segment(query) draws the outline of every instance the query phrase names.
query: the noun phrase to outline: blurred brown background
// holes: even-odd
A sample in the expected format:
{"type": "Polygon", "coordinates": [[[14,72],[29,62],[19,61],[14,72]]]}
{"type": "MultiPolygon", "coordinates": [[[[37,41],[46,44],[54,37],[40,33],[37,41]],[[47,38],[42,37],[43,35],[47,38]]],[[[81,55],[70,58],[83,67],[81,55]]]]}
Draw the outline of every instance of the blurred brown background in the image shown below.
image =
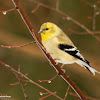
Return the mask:
{"type": "MultiPolygon", "coordinates": [[[[32,13],[33,9],[35,9],[37,5],[38,4],[33,1],[38,1],[36,0],[19,0],[21,5],[34,27],[35,32],[37,33],[42,23],[47,22],[47,21],[52,22],[58,25],[71,39],[83,55],[84,57],[90,61],[92,66],[99,71],[100,71],[100,41],[99,41],[94,37],[86,32],[85,30],[81,28],[70,20],[66,20],[64,16],[63,16],[57,12],[47,8],[41,6],[35,11],[37,12],[32,13]]],[[[48,79],[52,78],[56,73],[53,67],[49,65],[48,61],[47,60],[41,51],[37,46],[36,44],[31,44],[31,45],[21,48],[11,49],[7,49],[0,47],[0,60],[10,65],[15,69],[17,69],[19,64],[20,64],[22,73],[28,73],[28,77],[38,83],[38,79],[39,80],[48,79]]],[[[5,15],[4,16],[1,12],[0,15],[0,44],[7,45],[15,46],[16,45],[20,45],[34,40],[28,30],[17,11],[11,11],[13,12],[9,12],[5,15]]],[[[66,70],[66,74],[73,80],[82,91],[86,95],[97,99],[100,100],[100,75],[96,73],[96,76],[92,76],[88,71],[76,64],[72,64],[74,65],[65,65],[64,69],[66,70]]],[[[79,22],[84,25],[92,31],[93,29],[93,22],[94,8],[90,6],[81,0],[59,0],[60,6],[59,4],[59,9],[65,13],[66,14],[70,15],[71,17],[79,22]]],[[[0,65],[0,95],[10,95],[11,97],[10,99],[6,98],[0,98],[0,100],[24,100],[24,98],[22,90],[20,86],[20,85],[15,86],[11,86],[8,84],[13,83],[14,83],[18,81],[12,73],[7,69],[4,66],[0,65]]],[[[45,83],[39,83],[40,84],[45,87],[55,92],[56,91],[59,96],[63,98],[67,89],[68,85],[62,78],[58,76],[51,84],[45,83]]],[[[28,83],[26,87],[27,95],[28,93],[29,100],[37,100],[41,97],[39,94],[40,91],[45,93],[45,91],[36,86],[32,84],[28,83]]],[[[7,10],[13,8],[14,6],[11,0],[0,0],[0,11],[5,10],[7,10]]],[[[56,0],[37,0],[41,3],[45,4],[51,8],[55,8],[56,2],[56,0]]],[[[94,31],[100,31],[100,11],[96,10],[98,14],[95,19],[96,25],[95,24],[96,30],[94,31]]],[[[85,0],[94,5],[94,4],[98,3],[97,4],[98,9],[100,6],[99,0],[85,0]]],[[[75,96],[68,95],[67,100],[76,100],[75,96]]],[[[55,97],[53,96],[49,96],[51,97],[46,98],[46,100],[59,100],[55,97]]],[[[100,38],[100,33],[96,35],[100,38]]],[[[72,89],[71,88],[69,92],[73,92],[74,93],[72,89]]]]}

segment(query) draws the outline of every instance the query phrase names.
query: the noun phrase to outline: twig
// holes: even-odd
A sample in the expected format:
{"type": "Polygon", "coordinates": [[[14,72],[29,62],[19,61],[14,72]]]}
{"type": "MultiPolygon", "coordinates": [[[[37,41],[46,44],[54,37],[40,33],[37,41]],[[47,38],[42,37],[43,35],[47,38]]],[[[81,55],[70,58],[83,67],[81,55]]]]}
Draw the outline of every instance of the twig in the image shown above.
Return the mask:
{"type": "MultiPolygon", "coordinates": [[[[56,8],[50,7],[47,5],[36,0],[34,0],[35,2],[36,3],[43,7],[50,9],[57,12],[58,13],[64,17],[64,19],[72,21],[74,23],[83,29],[89,34],[90,34],[96,38],[98,41],[100,40],[99,37],[95,36],[97,37],[94,36],[94,33],[84,25],[82,24],[78,21],[73,18],[69,15],[58,9],[59,7],[59,0],[56,1],[56,8]]],[[[92,8],[93,6],[93,5],[89,3],[85,0],[81,0],[83,1],[87,4],[91,6],[92,8]]],[[[100,8],[98,8],[96,9],[99,10],[100,13],[100,8]]]]}
{"type": "Polygon", "coordinates": [[[97,7],[95,3],[94,7],[94,11],[93,20],[93,31],[97,30],[96,29],[96,15],[97,7]]]}
{"type": "Polygon", "coordinates": [[[19,8],[17,7],[15,8],[14,8],[4,11],[0,11],[0,13],[3,13],[5,15],[9,12],[13,11],[19,8]]]}
{"type": "MultiPolygon", "coordinates": [[[[87,99],[90,100],[100,100],[100,99],[95,98],[87,96],[87,99]]],[[[78,97],[75,93],[69,92],[69,94],[73,96],[78,97]]]]}
{"type": "MultiPolygon", "coordinates": [[[[0,60],[0,64],[4,65],[5,67],[14,73],[16,73],[18,75],[26,79],[31,83],[37,86],[51,94],[58,98],[58,99],[63,100],[62,98],[55,94],[52,93],[54,92],[52,92],[40,85],[29,78],[25,75],[18,71],[12,68],[12,67],[1,61],[0,60]]],[[[14,75],[15,75],[16,74],[14,74],[14,75]]]]}
{"type": "Polygon", "coordinates": [[[68,94],[70,87],[70,85],[69,85],[66,92],[64,99],[65,100],[68,94]]]}
{"type": "Polygon", "coordinates": [[[56,94],[56,92],[55,92],[51,94],[49,94],[39,99],[40,100],[42,100],[54,94],[56,94]]]}
{"type": "MultiPolygon", "coordinates": [[[[74,34],[80,34],[78,35],[89,34],[86,32],[79,32],[71,28],[69,28],[68,31],[74,34]]],[[[100,34],[100,31],[92,31],[95,35],[98,34],[100,34]]],[[[69,34],[70,34],[70,33],[69,32],[69,34]]]]}
{"type": "Polygon", "coordinates": [[[22,83],[20,79],[20,84],[24,94],[25,100],[28,100],[28,97],[26,92],[25,87],[22,83]]]}
{"type": "Polygon", "coordinates": [[[56,0],[56,10],[59,10],[59,0],[56,0]]]}
{"type": "MultiPolygon", "coordinates": [[[[86,0],[82,0],[83,2],[93,8],[94,8],[94,5],[90,3],[86,0]]],[[[100,8],[98,6],[97,9],[99,12],[100,14],[100,8]]],[[[99,3],[98,1],[97,3],[99,3]]]]}
{"type": "Polygon", "coordinates": [[[93,7],[93,5],[86,0],[82,0],[83,2],[91,7],[93,7]]]}
{"type": "Polygon", "coordinates": [[[67,14],[66,14],[62,11],[55,9],[57,8],[49,7],[49,6],[39,2],[40,1],[35,0],[35,3],[41,4],[39,5],[52,10],[55,11],[61,15],[62,15],[67,18],[64,19],[72,20],[71,21],[82,28],[90,34],[93,35],[92,31],[87,28],[87,27],[80,23],[76,20],[72,18],[72,17],[67,14]]]}
{"type": "Polygon", "coordinates": [[[40,94],[41,96],[47,94],[49,94],[47,93],[49,92],[45,93],[40,92],[40,94]]]}
{"type": "MultiPolygon", "coordinates": [[[[87,27],[80,23],[78,21],[74,19],[72,17],[67,14],[65,14],[65,13],[59,10],[59,0],[56,1],[56,8],[53,8],[46,5],[45,4],[41,3],[39,1],[36,0],[34,0],[34,3],[37,3],[37,5],[36,8],[32,10],[32,13],[35,13],[41,5],[42,6],[46,8],[50,9],[57,12],[58,13],[64,16],[64,19],[71,20],[71,21],[82,28],[88,33],[92,35],[99,41],[100,41],[100,38],[98,36],[94,36],[94,34],[99,32],[95,32],[88,29],[87,27]]],[[[2,13],[5,15],[7,12],[13,11],[13,10],[18,9],[18,7],[6,11],[0,11],[2,13]]],[[[86,1],[86,0],[82,0],[83,2],[90,6],[90,7],[94,8],[94,5],[86,1]]],[[[94,16],[98,15],[98,14],[100,14],[100,8],[98,8],[96,5],[96,9],[98,10],[98,12],[95,12],[95,15],[94,16]]],[[[93,20],[93,30],[95,29],[96,26],[95,24],[96,24],[96,21],[95,20],[93,20]]],[[[99,2],[97,2],[97,5],[99,2]]],[[[100,33],[100,32],[99,33],[100,33]]]]}
{"type": "Polygon", "coordinates": [[[32,10],[32,13],[35,13],[38,9],[40,5],[38,3],[36,7],[36,8],[32,10]]]}
{"type": "MultiPolygon", "coordinates": [[[[52,59],[48,59],[51,57],[49,53],[48,53],[42,48],[44,47],[40,41],[37,35],[34,31],[34,29],[29,20],[23,11],[18,2],[18,0],[12,0],[13,4],[14,2],[15,7],[19,7],[19,9],[17,9],[17,10],[21,16],[21,17],[25,23],[29,30],[31,34],[36,42],[36,43],[40,48],[44,54],[47,58],[48,60],[53,66],[60,75],[71,87],[76,93],[79,97],[79,98],[83,100],[87,100],[85,96],[84,95],[76,85],[74,82],[69,79],[66,75],[59,67],[60,66],[57,66],[55,61],[51,58],[52,59]]],[[[62,13],[61,11],[60,13],[62,13]]]]}
{"type": "MultiPolygon", "coordinates": [[[[26,92],[25,87],[22,82],[21,77],[19,75],[20,78],[18,78],[20,83],[20,85],[22,89],[24,94],[25,100],[28,100],[28,96],[26,92]]],[[[20,64],[18,67],[18,72],[20,72],[20,64]]]]}
{"type": "Polygon", "coordinates": [[[48,80],[37,80],[40,82],[46,82],[51,83],[51,81],[55,79],[58,75],[58,72],[54,77],[48,80]]]}
{"type": "Polygon", "coordinates": [[[6,48],[17,48],[26,46],[30,44],[35,43],[35,41],[33,41],[22,45],[16,46],[7,46],[1,45],[1,47],[6,48]]]}
{"type": "Polygon", "coordinates": [[[93,36],[100,42],[100,38],[96,35],[93,36]]]}
{"type": "MultiPolygon", "coordinates": [[[[25,100],[28,100],[28,98],[25,88],[25,84],[24,86],[22,82],[25,80],[22,80],[20,75],[11,70],[16,77],[16,78],[20,81],[9,85],[12,86],[19,85],[19,83],[22,89],[24,94],[25,100]]],[[[18,67],[18,72],[20,72],[20,64],[18,67]]],[[[29,82],[28,80],[27,82],[29,82]]],[[[6,65],[7,67],[7,64],[6,65]]]]}
{"type": "Polygon", "coordinates": [[[12,86],[20,84],[20,82],[15,82],[17,83],[11,83],[10,86],[12,86]]]}

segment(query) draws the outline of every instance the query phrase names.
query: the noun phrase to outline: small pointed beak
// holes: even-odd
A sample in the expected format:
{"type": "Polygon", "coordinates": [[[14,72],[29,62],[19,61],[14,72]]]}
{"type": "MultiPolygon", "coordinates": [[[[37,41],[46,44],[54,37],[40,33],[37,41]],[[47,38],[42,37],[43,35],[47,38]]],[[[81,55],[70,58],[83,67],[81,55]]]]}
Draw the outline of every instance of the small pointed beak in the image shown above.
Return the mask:
{"type": "Polygon", "coordinates": [[[37,33],[41,34],[43,31],[41,28],[40,31],[37,33]]]}

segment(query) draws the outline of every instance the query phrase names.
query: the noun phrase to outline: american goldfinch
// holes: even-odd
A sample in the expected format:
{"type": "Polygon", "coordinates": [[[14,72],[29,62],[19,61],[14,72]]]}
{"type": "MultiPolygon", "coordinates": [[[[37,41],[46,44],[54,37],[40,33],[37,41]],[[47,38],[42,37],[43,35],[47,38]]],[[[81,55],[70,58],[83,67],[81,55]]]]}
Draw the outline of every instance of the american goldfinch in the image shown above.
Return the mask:
{"type": "Polygon", "coordinates": [[[97,70],[90,66],[90,63],[85,59],[84,58],[80,53],[80,51],[76,48],[72,42],[68,37],[58,26],[53,23],[49,22],[47,22],[43,24],[42,25],[39,32],[37,33],[41,33],[41,37],[43,46],[45,47],[48,53],[50,53],[51,57],[56,61],[54,62],[65,64],[69,64],[76,63],[80,65],[89,71],[90,71],[91,74],[95,75],[95,72],[100,73],[100,72],[97,71],[97,70]]]}

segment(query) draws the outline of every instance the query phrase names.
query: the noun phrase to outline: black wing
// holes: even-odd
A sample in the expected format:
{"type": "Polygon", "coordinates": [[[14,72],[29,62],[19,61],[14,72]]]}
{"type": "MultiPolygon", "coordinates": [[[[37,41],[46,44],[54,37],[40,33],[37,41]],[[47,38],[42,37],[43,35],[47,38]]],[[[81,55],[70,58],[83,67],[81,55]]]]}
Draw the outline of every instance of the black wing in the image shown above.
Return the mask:
{"type": "Polygon", "coordinates": [[[88,64],[90,63],[85,59],[83,57],[80,53],[79,50],[78,51],[76,47],[64,44],[60,44],[59,43],[58,48],[64,51],[78,59],[87,63],[88,64]]]}

